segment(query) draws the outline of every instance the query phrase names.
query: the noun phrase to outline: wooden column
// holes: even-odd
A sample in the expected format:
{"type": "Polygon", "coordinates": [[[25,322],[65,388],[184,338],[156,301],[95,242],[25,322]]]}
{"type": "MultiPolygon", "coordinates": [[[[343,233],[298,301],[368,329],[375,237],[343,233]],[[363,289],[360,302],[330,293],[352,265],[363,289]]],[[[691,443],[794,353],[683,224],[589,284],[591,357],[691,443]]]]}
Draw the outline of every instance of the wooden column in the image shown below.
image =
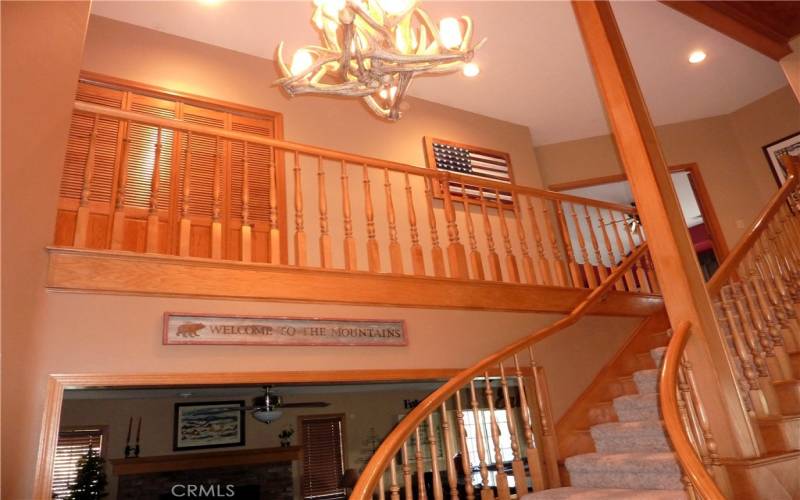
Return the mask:
{"type": "Polygon", "coordinates": [[[723,456],[755,457],[760,453],[760,435],[752,425],[736,387],[732,362],[726,353],[723,337],[715,320],[711,301],[707,291],[656,134],[610,5],[606,2],[587,2],[573,1],[573,7],[612,129],[615,142],[633,192],[642,221],[647,229],[651,252],[670,320],[673,326],[688,320],[699,335],[693,336],[687,348],[688,359],[692,362],[700,391],[723,456]]]}

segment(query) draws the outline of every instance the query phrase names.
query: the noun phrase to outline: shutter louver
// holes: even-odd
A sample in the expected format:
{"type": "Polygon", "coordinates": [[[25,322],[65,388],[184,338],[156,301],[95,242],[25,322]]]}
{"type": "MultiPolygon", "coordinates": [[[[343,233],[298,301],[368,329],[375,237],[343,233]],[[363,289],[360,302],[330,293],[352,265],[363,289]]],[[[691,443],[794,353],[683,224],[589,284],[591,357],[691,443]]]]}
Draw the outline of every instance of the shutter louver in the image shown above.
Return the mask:
{"type": "Polygon", "coordinates": [[[76,479],[78,471],[77,465],[79,460],[92,449],[102,456],[103,440],[102,430],[98,428],[69,431],[62,431],[59,435],[53,469],[52,486],[53,498],[64,499],[69,495],[69,485],[76,479]]]}
{"type": "Polygon", "coordinates": [[[343,495],[344,491],[340,484],[344,467],[342,445],[342,417],[329,417],[327,418],[310,418],[302,420],[303,456],[303,492],[304,498],[309,499],[334,495],[343,495]]]}

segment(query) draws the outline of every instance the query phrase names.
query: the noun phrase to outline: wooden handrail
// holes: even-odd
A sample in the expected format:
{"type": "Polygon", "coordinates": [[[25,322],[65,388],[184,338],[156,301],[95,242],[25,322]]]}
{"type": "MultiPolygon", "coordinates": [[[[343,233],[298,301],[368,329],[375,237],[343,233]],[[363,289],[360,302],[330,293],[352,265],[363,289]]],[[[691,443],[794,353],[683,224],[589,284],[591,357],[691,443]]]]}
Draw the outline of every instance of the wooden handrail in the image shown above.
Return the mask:
{"type": "Polygon", "coordinates": [[[664,424],[679,461],[690,480],[693,487],[697,489],[703,498],[707,500],[724,500],[724,496],[699,458],[685,431],[679,411],[677,396],[678,373],[685,345],[691,333],[691,326],[689,322],[683,321],[675,330],[664,357],[659,383],[659,394],[664,424]]]}
{"type": "Polygon", "coordinates": [[[483,359],[471,367],[460,372],[426,398],[402,419],[387,437],[383,441],[363,471],[351,495],[349,500],[362,500],[371,499],[373,491],[384,472],[390,460],[392,460],[403,443],[428,415],[434,412],[457,391],[462,388],[478,375],[485,372],[489,367],[508,358],[516,353],[574,324],[588,312],[590,308],[603,299],[606,294],[625,273],[647,251],[647,242],[643,242],[595,289],[565,317],[542,329],[538,330],[483,359]]]}
{"type": "Polygon", "coordinates": [[[508,184],[459,174],[452,172],[443,172],[426,168],[308,145],[241,132],[215,128],[174,119],[158,117],[136,112],[122,110],[75,100],[74,107],[75,111],[114,118],[153,126],[213,136],[272,147],[281,150],[300,153],[359,165],[366,165],[374,168],[387,169],[434,179],[446,175],[449,180],[475,186],[480,186],[490,190],[511,191],[543,198],[594,206],[631,214],[637,213],[634,207],[535,188],[522,186],[509,186],[508,184]]]}
{"type": "Polygon", "coordinates": [[[757,217],[743,237],[732,250],[721,264],[707,284],[708,293],[713,296],[719,293],[722,287],[735,272],[739,265],[767,227],[773,217],[797,186],[798,182],[797,167],[787,156],[784,166],[787,170],[788,176],[785,182],[778,191],[774,193],[765,207],[757,217]]]}

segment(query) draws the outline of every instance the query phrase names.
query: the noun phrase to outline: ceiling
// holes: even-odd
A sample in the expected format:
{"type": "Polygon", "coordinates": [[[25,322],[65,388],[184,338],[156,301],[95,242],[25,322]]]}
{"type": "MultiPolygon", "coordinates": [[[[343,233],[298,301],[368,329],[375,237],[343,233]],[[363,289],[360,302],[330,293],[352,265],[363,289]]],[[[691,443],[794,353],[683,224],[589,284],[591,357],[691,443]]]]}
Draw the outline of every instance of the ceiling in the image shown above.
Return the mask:
{"type": "MultiPolygon", "coordinates": [[[[609,130],[569,2],[491,2],[483,1],[461,2],[426,1],[424,7],[436,18],[465,14],[475,19],[477,40],[485,36],[489,40],[476,57],[482,73],[472,80],[459,74],[415,79],[410,95],[527,126],[536,145],[540,145],[605,134],[609,130]]],[[[614,9],[655,123],[659,125],[729,113],[787,84],[777,62],[658,2],[614,2],[614,9]],[[698,47],[708,52],[708,59],[700,65],[689,65],[687,55],[698,47]]],[[[210,6],[196,2],[158,2],[93,1],[92,13],[273,60],[278,41],[287,43],[287,58],[299,46],[319,42],[310,22],[312,1],[282,2],[238,2],[229,0],[210,6]]]]}

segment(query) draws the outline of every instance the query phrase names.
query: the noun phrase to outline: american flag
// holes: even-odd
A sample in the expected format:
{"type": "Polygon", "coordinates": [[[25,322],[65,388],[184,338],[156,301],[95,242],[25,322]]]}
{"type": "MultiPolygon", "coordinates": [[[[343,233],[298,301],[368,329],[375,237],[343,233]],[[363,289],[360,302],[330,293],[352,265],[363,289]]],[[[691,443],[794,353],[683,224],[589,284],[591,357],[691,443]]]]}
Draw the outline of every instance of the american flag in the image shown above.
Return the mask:
{"type": "MultiPolygon", "coordinates": [[[[432,148],[437,169],[451,171],[457,173],[498,182],[511,183],[508,159],[504,156],[479,152],[466,148],[432,141],[432,148]]],[[[480,191],[476,186],[464,185],[463,190],[460,182],[450,182],[450,194],[460,196],[464,193],[468,196],[476,198],[480,197],[480,191]]],[[[506,203],[512,203],[511,192],[499,191],[500,200],[506,203]]],[[[484,189],[483,194],[486,199],[494,201],[496,197],[494,190],[484,189]]]]}

